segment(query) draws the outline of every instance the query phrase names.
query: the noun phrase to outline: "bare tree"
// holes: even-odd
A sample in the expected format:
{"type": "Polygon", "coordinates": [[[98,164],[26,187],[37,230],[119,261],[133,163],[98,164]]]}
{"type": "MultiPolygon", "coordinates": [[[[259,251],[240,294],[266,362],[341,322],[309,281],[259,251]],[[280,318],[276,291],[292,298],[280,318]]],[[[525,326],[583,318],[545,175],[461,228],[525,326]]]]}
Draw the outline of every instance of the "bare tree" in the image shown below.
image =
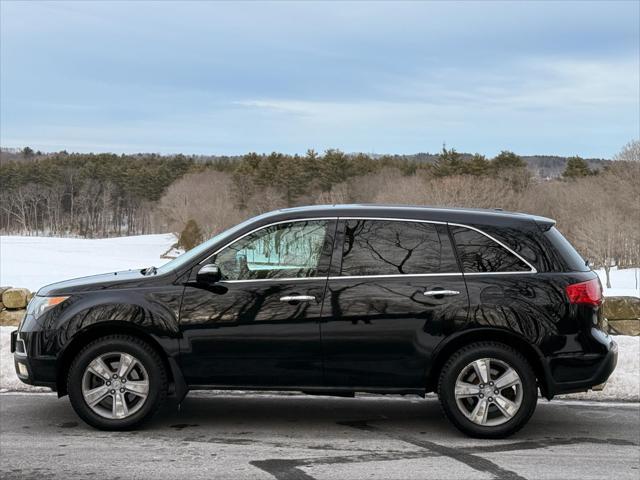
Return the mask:
{"type": "Polygon", "coordinates": [[[640,140],[632,140],[624,146],[620,152],[614,156],[614,160],[621,161],[627,161],[640,162],[640,140]]]}
{"type": "Polygon", "coordinates": [[[178,232],[182,231],[187,222],[191,219],[195,220],[205,236],[210,236],[231,226],[242,218],[242,212],[234,207],[234,195],[231,175],[213,170],[206,170],[202,172],[187,174],[170,186],[161,199],[155,213],[155,224],[160,230],[178,232]]]}

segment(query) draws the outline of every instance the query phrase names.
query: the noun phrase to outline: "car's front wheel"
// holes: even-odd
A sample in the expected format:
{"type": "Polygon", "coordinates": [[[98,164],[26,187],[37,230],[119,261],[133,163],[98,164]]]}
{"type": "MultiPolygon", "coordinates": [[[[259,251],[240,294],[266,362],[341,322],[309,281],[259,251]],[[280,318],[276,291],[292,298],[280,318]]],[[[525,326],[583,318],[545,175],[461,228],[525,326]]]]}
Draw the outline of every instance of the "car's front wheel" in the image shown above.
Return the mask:
{"type": "Polygon", "coordinates": [[[95,340],[84,348],[73,360],[68,373],[67,388],[72,406],[78,415],[87,423],[97,428],[107,430],[122,430],[134,428],[153,415],[158,409],[166,397],[167,387],[166,371],[158,354],[151,346],[138,338],[126,335],[112,335],[95,340]]]}
{"type": "Polygon", "coordinates": [[[501,343],[487,342],[478,342],[462,348],[451,357],[442,369],[439,381],[438,392],[443,410],[451,422],[459,429],[470,436],[484,438],[504,438],[516,432],[528,421],[535,409],[537,401],[537,384],[535,374],[527,361],[519,352],[501,343]]]}

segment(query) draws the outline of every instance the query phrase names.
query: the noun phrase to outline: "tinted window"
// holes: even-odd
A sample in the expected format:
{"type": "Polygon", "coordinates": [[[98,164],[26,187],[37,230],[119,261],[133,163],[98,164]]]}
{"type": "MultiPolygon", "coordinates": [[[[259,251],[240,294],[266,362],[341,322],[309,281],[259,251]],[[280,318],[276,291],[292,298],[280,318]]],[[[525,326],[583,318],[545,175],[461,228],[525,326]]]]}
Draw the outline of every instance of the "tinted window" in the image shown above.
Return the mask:
{"type": "Polygon", "coordinates": [[[551,243],[553,247],[562,258],[567,265],[569,271],[588,271],[590,270],[585,261],[566,238],[554,227],[546,231],[545,235],[551,243]]]}
{"type": "Polygon", "coordinates": [[[442,242],[438,230],[443,226],[420,222],[389,221],[377,220],[346,220],[345,225],[345,236],[343,249],[341,275],[346,276],[446,273],[458,271],[446,231],[442,242]]]}
{"type": "Polygon", "coordinates": [[[512,253],[488,237],[474,230],[462,227],[451,227],[459,258],[465,273],[490,272],[508,272],[531,271],[530,267],[512,253]]]}
{"type": "Polygon", "coordinates": [[[329,221],[304,221],[281,224],[266,227],[239,240],[221,251],[212,261],[219,266],[224,280],[245,280],[279,278],[313,277],[318,275],[318,269],[325,241],[329,221]]]}

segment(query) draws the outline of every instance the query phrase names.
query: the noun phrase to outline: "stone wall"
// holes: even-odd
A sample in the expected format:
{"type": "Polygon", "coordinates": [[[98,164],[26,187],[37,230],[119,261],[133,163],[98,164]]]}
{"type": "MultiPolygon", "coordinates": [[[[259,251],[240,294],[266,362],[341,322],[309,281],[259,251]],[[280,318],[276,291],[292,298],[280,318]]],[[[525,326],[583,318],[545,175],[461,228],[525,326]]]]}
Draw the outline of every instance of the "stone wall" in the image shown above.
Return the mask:
{"type": "Polygon", "coordinates": [[[0,326],[18,326],[24,315],[27,304],[34,294],[27,289],[22,288],[4,287],[0,287],[0,326]]]}
{"type": "Polygon", "coordinates": [[[621,296],[617,297],[606,297],[605,301],[602,307],[605,320],[604,328],[612,334],[629,335],[637,336],[640,335],[640,298],[628,296],[621,296]]]}

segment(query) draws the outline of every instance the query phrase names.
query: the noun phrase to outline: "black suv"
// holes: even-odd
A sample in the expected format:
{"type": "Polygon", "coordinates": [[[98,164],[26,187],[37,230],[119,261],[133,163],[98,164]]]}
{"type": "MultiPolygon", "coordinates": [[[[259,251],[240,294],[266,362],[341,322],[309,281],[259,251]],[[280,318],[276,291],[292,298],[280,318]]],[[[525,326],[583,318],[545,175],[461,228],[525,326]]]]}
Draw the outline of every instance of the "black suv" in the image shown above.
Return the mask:
{"type": "Polygon", "coordinates": [[[296,390],[313,394],[350,396],[357,392],[422,395],[437,391],[447,417],[462,431],[476,437],[504,437],[520,429],[534,413],[539,389],[548,400],[557,394],[585,391],[605,382],[617,364],[617,345],[598,328],[602,298],[600,281],[548,218],[499,211],[368,205],[339,205],[285,209],[255,217],[213,238],[163,266],[94,276],[58,283],[42,288],[29,304],[27,313],[12,341],[17,375],[26,383],[51,387],[61,396],[67,394],[79,417],[97,428],[118,430],[135,427],[154,413],[169,394],[181,401],[190,389],[296,390]]]}

